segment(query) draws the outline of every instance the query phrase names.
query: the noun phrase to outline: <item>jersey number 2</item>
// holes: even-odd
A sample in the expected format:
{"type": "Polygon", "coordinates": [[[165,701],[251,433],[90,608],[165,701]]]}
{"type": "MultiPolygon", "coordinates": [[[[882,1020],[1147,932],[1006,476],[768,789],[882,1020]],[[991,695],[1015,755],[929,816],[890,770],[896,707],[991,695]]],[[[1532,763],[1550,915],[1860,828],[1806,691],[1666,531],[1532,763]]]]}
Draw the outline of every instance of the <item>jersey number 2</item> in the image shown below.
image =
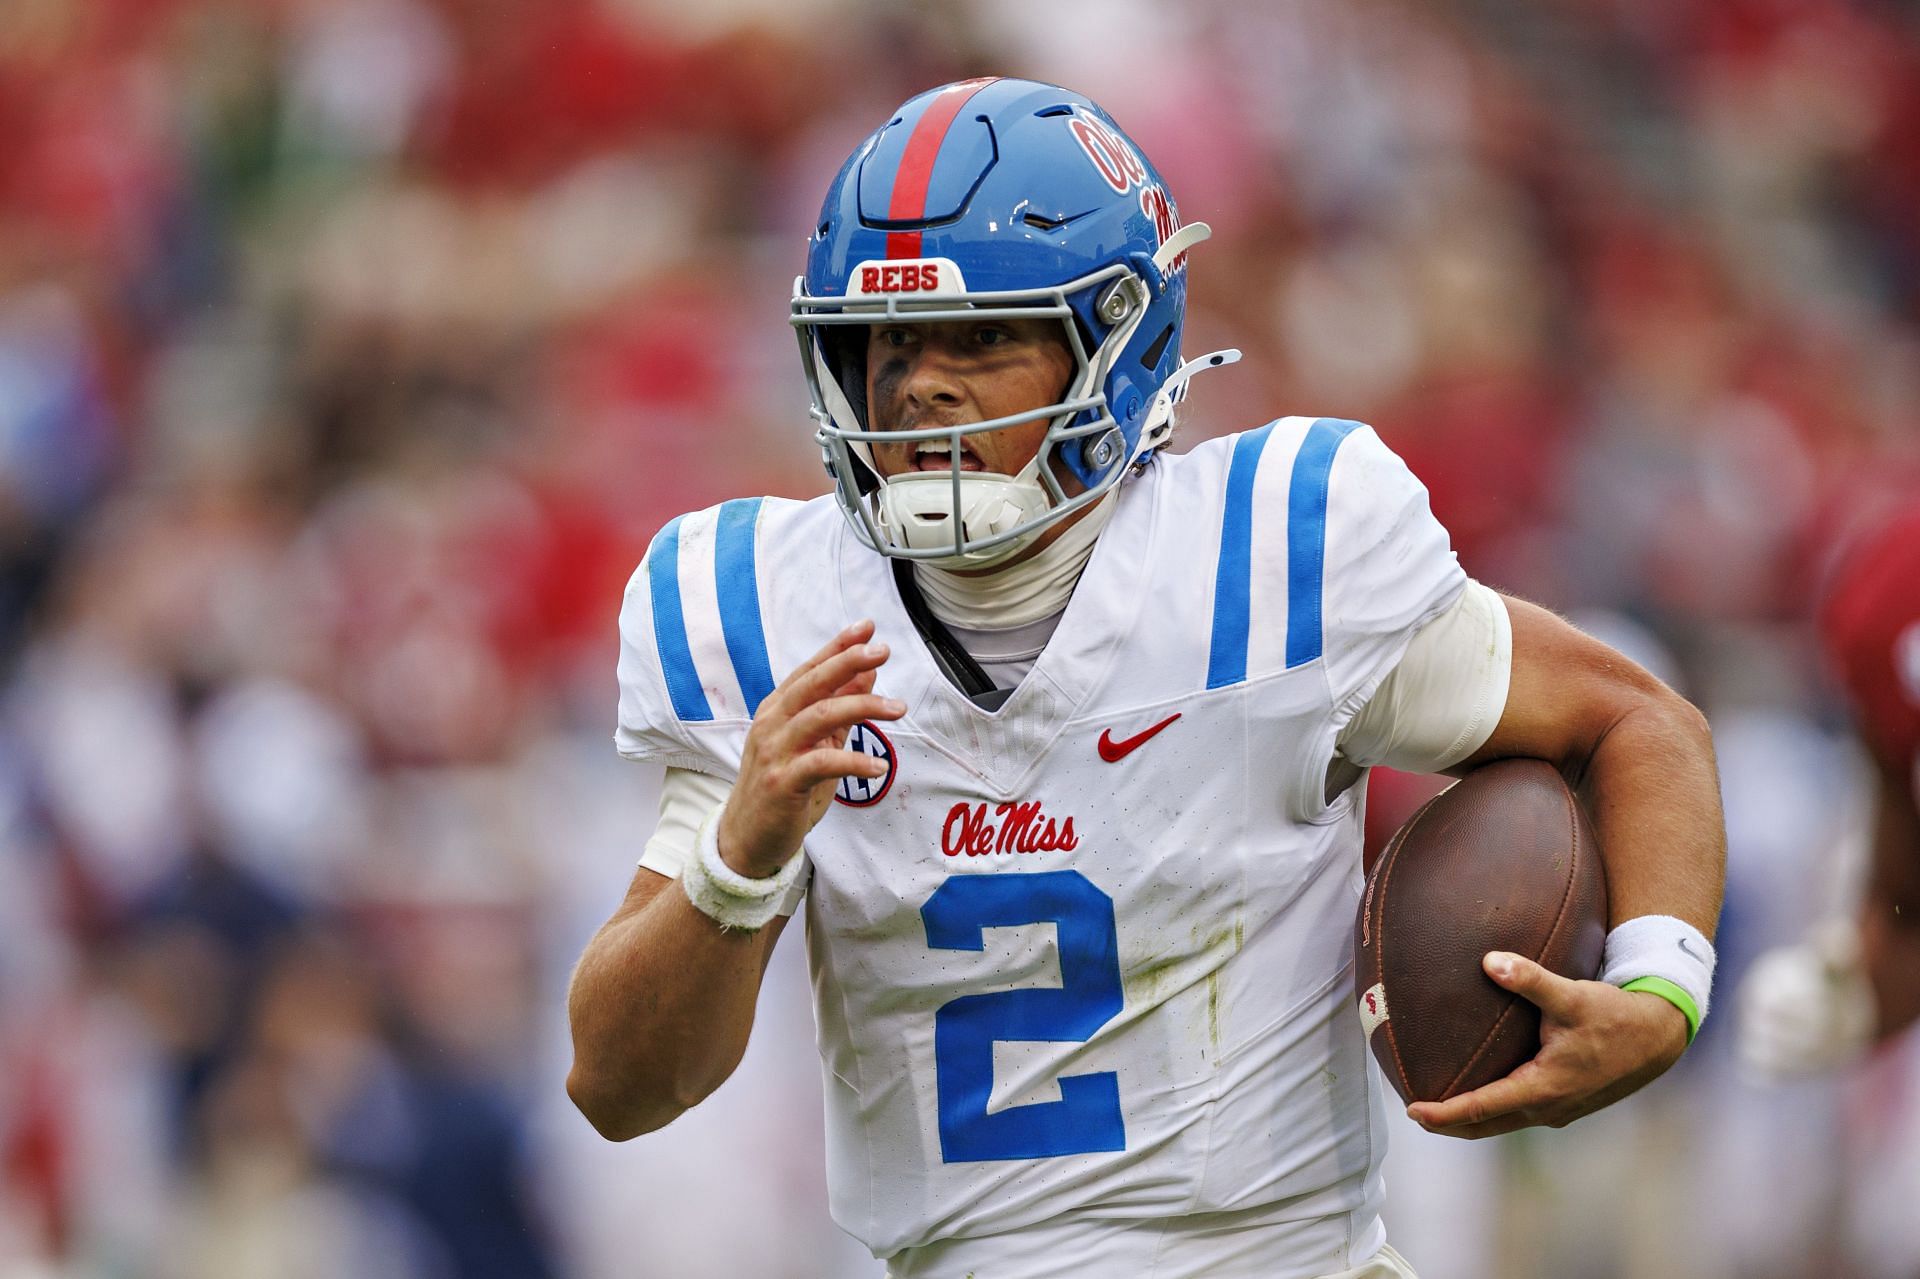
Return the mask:
{"type": "Polygon", "coordinates": [[[993,1075],[993,1044],[997,1041],[1084,1042],[1124,1007],[1112,899],[1078,871],[957,875],[945,880],[920,910],[930,948],[983,951],[985,928],[1054,923],[1062,982],[1059,988],[1031,988],[961,996],[942,1005],[936,1012],[935,1045],[939,1129],[944,1162],[1025,1159],[1126,1149],[1116,1073],[1100,1072],[1059,1078],[1060,1099],[988,1111],[993,1075]]]}

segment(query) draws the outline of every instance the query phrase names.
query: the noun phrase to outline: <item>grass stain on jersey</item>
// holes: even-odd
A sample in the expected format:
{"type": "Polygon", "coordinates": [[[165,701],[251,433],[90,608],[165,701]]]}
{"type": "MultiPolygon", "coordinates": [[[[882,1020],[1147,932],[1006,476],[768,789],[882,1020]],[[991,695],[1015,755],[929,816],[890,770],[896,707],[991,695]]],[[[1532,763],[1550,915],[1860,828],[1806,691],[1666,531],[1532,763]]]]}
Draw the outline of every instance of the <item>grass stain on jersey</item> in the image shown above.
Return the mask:
{"type": "MultiPolygon", "coordinates": [[[[1209,1034],[1215,1061],[1219,1058],[1221,1050],[1221,1038],[1219,1022],[1221,989],[1219,978],[1220,970],[1216,968],[1209,980],[1209,1034]]],[[[1240,952],[1244,945],[1245,933],[1244,917],[1236,913],[1231,930],[1232,947],[1229,957],[1240,952]]]]}
{"type": "Polygon", "coordinates": [[[1220,995],[1220,975],[1217,969],[1208,974],[1208,1027],[1209,1039],[1213,1052],[1213,1059],[1217,1061],[1220,1054],[1219,1005],[1220,995]]]}
{"type": "MultiPolygon", "coordinates": [[[[1123,976],[1128,1004],[1151,1007],[1182,994],[1204,978],[1206,989],[1205,1007],[1206,1037],[1210,1060],[1218,1061],[1222,1047],[1221,1012],[1222,990],[1221,967],[1245,945],[1245,921],[1237,915],[1232,923],[1208,931],[1199,923],[1189,929],[1189,946],[1171,951],[1156,951],[1146,956],[1123,976]]],[[[1199,1007],[1197,1001],[1189,1005],[1197,1018],[1199,1007]]]]}
{"type": "Polygon", "coordinates": [[[1230,929],[1223,929],[1208,938],[1203,949],[1207,953],[1225,949],[1225,955],[1210,971],[1207,978],[1207,1009],[1208,1039],[1212,1052],[1212,1059],[1217,1062],[1221,1056],[1222,1040],[1220,1023],[1222,986],[1221,969],[1225,961],[1240,951],[1244,944],[1244,920],[1237,913],[1230,929]]]}
{"type": "Polygon", "coordinates": [[[1159,1002],[1169,991],[1163,991],[1162,986],[1167,975],[1180,966],[1189,957],[1178,953],[1157,953],[1149,956],[1124,979],[1129,992],[1137,1002],[1150,1006],[1159,1002]]]}

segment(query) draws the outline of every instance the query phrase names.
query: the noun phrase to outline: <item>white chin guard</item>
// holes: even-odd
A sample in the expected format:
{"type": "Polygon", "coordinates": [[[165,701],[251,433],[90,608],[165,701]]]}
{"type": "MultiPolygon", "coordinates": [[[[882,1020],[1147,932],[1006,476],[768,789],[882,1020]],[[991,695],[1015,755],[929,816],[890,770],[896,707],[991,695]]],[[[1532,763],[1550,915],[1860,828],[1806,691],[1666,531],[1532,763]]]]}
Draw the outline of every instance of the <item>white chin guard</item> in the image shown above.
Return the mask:
{"type": "MultiPolygon", "coordinates": [[[[913,549],[956,548],[955,501],[957,479],[959,532],[969,544],[997,536],[1035,519],[1053,505],[1039,480],[1037,458],[1013,476],[989,472],[956,472],[949,469],[899,474],[883,480],[875,509],[876,523],[883,536],[893,544],[913,549]]],[[[996,563],[1027,547],[1043,531],[1044,525],[985,549],[921,560],[938,567],[980,567],[996,563]]]]}

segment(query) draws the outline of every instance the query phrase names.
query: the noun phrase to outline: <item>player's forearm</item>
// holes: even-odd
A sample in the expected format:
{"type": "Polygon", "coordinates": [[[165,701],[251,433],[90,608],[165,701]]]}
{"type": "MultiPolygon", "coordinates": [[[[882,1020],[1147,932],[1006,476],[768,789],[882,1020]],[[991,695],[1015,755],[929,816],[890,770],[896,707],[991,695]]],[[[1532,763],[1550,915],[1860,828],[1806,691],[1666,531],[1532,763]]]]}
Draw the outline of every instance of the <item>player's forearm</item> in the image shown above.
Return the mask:
{"type": "Polygon", "coordinates": [[[1661,685],[1642,692],[1600,736],[1584,759],[1574,761],[1573,777],[1594,821],[1608,875],[1611,922],[1615,925],[1642,915],[1672,915],[1689,922],[1711,938],[1717,921],[1725,876],[1725,832],[1710,732],[1704,717],[1689,703],[1661,685]]]}
{"type": "Polygon", "coordinates": [[[587,947],[570,985],[569,1008],[575,1055],[567,1086],[570,1098],[602,1135],[620,1141],[664,1126],[717,1088],[737,1066],[748,1041],[766,957],[779,925],[755,933],[723,931],[691,904],[675,882],[661,880],[645,903],[607,924],[587,947]]]}
{"type": "Polygon", "coordinates": [[[1512,628],[1512,659],[1507,702],[1492,736],[1460,767],[1468,769],[1501,757],[1530,757],[1552,761],[1582,796],[1594,821],[1607,871],[1611,924],[1646,915],[1676,915],[1711,937],[1724,885],[1725,837],[1710,730],[1698,710],[1623,655],[1578,631],[1553,613],[1521,600],[1504,596],[1512,628]]]}

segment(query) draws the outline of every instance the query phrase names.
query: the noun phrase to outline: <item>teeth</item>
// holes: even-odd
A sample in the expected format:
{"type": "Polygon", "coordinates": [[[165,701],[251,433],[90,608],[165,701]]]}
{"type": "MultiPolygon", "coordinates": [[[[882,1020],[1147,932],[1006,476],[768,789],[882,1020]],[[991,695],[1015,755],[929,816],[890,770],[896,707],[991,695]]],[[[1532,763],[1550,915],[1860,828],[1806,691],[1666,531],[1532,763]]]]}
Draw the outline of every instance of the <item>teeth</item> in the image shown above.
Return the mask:
{"type": "Polygon", "coordinates": [[[916,451],[916,455],[931,453],[935,453],[945,456],[950,455],[951,449],[949,442],[943,441],[927,440],[920,443],[916,451]]]}

